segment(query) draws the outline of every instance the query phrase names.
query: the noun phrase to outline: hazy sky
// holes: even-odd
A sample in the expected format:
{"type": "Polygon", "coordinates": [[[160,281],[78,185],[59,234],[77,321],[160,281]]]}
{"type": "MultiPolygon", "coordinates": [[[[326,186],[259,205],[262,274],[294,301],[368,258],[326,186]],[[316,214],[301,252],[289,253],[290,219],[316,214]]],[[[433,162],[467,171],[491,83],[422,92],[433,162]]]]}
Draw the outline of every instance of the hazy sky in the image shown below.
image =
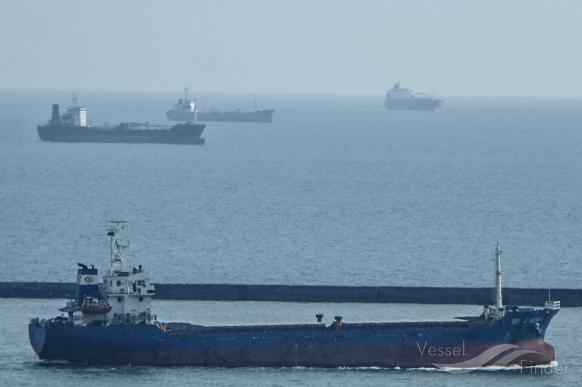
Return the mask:
{"type": "Polygon", "coordinates": [[[530,96],[582,97],[582,1],[530,0],[444,1],[315,1],[292,0],[172,1],[117,0],[111,1],[20,1],[0,0],[0,88],[51,89],[80,90],[84,89],[178,91],[188,84],[194,92],[357,94],[380,94],[396,79],[413,88],[443,95],[530,96]]]}

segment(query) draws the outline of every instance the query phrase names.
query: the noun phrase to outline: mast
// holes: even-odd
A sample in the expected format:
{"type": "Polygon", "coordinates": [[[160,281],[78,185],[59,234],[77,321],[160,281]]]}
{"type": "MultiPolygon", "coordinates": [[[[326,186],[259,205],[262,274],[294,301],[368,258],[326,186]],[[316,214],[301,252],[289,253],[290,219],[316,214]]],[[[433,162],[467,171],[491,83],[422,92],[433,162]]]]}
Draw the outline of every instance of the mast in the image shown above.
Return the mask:
{"type": "Polygon", "coordinates": [[[118,271],[125,271],[124,264],[122,253],[122,249],[129,247],[129,243],[125,244],[126,245],[122,244],[117,236],[118,233],[123,230],[127,221],[121,220],[111,220],[107,222],[110,223],[107,234],[110,238],[110,257],[111,273],[118,271]]]}
{"type": "Polygon", "coordinates": [[[495,283],[496,289],[495,302],[496,309],[501,310],[503,307],[502,298],[501,275],[502,275],[501,268],[501,260],[502,250],[498,242],[496,248],[496,279],[495,283]]]}

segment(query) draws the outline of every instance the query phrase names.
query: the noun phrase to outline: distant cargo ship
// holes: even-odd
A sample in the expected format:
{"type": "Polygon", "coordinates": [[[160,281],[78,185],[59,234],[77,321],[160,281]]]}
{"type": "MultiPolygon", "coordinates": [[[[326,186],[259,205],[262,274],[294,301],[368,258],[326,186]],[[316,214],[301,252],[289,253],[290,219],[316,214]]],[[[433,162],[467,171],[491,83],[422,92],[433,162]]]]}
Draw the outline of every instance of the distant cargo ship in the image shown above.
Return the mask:
{"type": "Polygon", "coordinates": [[[53,104],[51,119],[45,124],[37,126],[38,134],[43,141],[66,142],[86,142],[109,143],[153,143],[176,144],[204,144],[204,139],[200,137],[206,125],[192,122],[183,123],[172,126],[166,126],[135,122],[126,122],[111,126],[89,126],[87,120],[87,108],[78,105],[75,97],[73,103],[64,114],[60,115],[58,104],[53,104]]]}
{"type": "Polygon", "coordinates": [[[268,123],[272,122],[273,109],[268,109],[249,111],[240,110],[222,111],[213,110],[207,111],[198,111],[195,103],[189,98],[188,87],[184,91],[184,96],[169,110],[165,113],[168,119],[176,121],[211,121],[234,122],[251,122],[268,123]]]}
{"type": "Polygon", "coordinates": [[[386,94],[384,102],[385,108],[390,111],[396,111],[400,110],[411,111],[432,111],[441,106],[443,102],[441,99],[434,98],[423,93],[415,92],[405,88],[401,88],[398,81],[386,94]]]}
{"type": "Polygon", "coordinates": [[[468,316],[446,321],[406,321],[357,323],[347,322],[337,315],[329,325],[324,323],[322,314],[316,314],[316,322],[309,324],[245,325],[205,326],[179,322],[159,322],[150,307],[156,290],[141,265],[129,270],[122,256],[122,250],[129,246],[117,239],[126,222],[114,221],[107,234],[110,238],[110,268],[100,282],[96,267],[80,264],[77,273],[77,297],[59,310],[67,314],[46,320],[34,317],[29,324],[29,341],[40,359],[68,361],[83,364],[121,364],[167,366],[188,365],[206,367],[297,367],[331,367],[474,368],[511,365],[528,366],[548,364],[555,360],[554,348],[543,339],[550,321],[559,310],[559,302],[549,300],[543,308],[502,305],[500,259],[502,250],[496,246],[496,304],[485,307],[479,316],[468,316]]]}

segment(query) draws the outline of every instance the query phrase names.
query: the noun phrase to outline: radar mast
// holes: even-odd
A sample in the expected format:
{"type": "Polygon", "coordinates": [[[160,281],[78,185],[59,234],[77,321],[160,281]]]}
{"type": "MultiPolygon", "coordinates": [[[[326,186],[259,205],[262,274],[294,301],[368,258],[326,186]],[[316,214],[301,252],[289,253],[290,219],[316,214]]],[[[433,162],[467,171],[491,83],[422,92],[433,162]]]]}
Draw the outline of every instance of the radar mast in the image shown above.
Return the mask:
{"type": "Polygon", "coordinates": [[[120,220],[108,220],[107,234],[110,238],[110,257],[111,273],[118,272],[125,272],[125,265],[123,257],[122,250],[131,247],[129,242],[123,244],[119,238],[119,235],[126,225],[128,221],[120,220]]]}

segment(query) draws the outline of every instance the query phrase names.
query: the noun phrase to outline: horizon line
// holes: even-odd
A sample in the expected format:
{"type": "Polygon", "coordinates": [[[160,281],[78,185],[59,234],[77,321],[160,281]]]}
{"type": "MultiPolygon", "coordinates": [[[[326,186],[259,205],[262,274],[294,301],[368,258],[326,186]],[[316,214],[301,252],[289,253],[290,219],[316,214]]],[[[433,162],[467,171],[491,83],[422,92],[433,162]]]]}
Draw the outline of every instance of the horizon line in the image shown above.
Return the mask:
{"type": "MultiPolygon", "coordinates": [[[[355,93],[343,92],[338,93],[320,92],[316,93],[312,92],[279,92],[249,91],[245,92],[237,91],[214,91],[203,90],[196,92],[200,94],[235,95],[243,95],[247,96],[251,95],[264,96],[302,96],[325,97],[371,97],[384,96],[386,92],[370,93],[365,93],[359,92],[355,93]]],[[[164,94],[175,93],[171,90],[135,89],[112,89],[90,88],[71,89],[67,88],[26,88],[0,87],[0,92],[63,92],[76,93],[80,92],[103,93],[136,93],[159,94],[164,94]]],[[[554,95],[550,96],[544,95],[521,95],[517,94],[511,95],[489,95],[469,94],[465,95],[455,94],[441,94],[435,93],[434,96],[449,98],[482,98],[501,99],[505,98],[510,99],[582,99],[582,95],[578,96],[562,96],[554,95]]],[[[181,94],[182,90],[179,91],[175,94],[181,94]]]]}

